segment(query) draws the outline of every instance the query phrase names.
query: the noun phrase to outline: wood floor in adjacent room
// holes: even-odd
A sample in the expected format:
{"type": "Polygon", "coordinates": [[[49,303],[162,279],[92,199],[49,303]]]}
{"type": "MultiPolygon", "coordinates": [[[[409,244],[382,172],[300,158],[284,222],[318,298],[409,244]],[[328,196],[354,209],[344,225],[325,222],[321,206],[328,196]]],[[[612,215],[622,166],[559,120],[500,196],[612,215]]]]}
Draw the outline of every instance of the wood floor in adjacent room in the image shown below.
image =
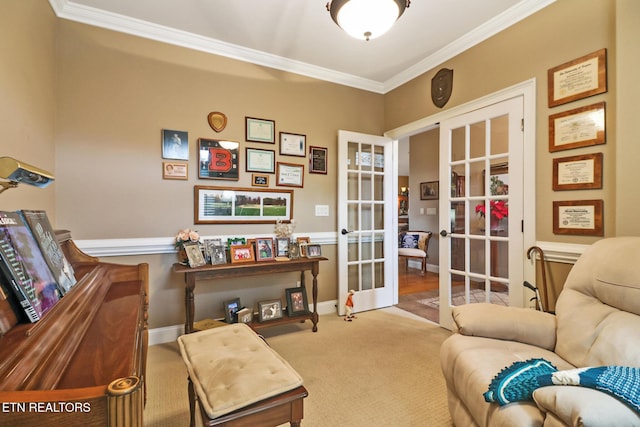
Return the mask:
{"type": "Polygon", "coordinates": [[[439,293],[439,277],[437,273],[431,272],[422,273],[420,269],[412,268],[407,268],[401,263],[398,270],[399,274],[398,281],[399,285],[398,292],[398,302],[397,307],[429,320],[435,323],[439,323],[439,310],[436,306],[424,304],[424,301],[438,297],[439,293]]]}

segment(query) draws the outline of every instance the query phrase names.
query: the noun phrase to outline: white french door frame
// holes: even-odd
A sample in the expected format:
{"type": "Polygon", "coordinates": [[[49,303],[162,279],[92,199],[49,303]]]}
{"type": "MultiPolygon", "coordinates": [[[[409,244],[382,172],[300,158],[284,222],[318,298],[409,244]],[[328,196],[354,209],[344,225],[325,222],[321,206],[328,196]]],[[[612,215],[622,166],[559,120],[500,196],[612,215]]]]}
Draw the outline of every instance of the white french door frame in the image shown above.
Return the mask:
{"type": "MultiPolygon", "coordinates": [[[[523,158],[528,160],[523,163],[523,244],[525,248],[535,245],[536,239],[535,188],[536,156],[535,150],[536,132],[536,79],[534,78],[466,103],[418,120],[386,132],[384,136],[396,140],[416,135],[437,127],[442,121],[510,99],[521,96],[523,97],[523,116],[524,120],[523,141],[523,158]]],[[[523,249],[523,271],[524,279],[530,282],[535,283],[535,265],[532,261],[528,261],[523,249]]],[[[521,301],[510,300],[514,305],[527,306],[526,295],[523,291],[521,301]]],[[[397,157],[394,162],[394,169],[397,177],[397,157]]],[[[438,230],[434,230],[434,237],[439,237],[438,230]]],[[[394,223],[397,223],[397,212],[394,223]]]]}

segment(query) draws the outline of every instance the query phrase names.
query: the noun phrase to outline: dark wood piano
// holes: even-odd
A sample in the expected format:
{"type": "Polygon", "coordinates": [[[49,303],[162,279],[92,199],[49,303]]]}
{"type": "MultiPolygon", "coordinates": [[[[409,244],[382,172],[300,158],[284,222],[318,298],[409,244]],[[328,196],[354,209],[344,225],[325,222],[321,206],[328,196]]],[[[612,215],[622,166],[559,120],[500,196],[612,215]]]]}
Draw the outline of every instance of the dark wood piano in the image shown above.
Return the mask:
{"type": "Polygon", "coordinates": [[[33,324],[19,323],[0,338],[0,426],[83,426],[142,427],[145,399],[145,375],[148,339],[148,264],[124,265],[105,263],[80,251],[71,239],[69,232],[56,232],[57,236],[65,254],[73,266],[78,282],[42,319],[33,324]]]}

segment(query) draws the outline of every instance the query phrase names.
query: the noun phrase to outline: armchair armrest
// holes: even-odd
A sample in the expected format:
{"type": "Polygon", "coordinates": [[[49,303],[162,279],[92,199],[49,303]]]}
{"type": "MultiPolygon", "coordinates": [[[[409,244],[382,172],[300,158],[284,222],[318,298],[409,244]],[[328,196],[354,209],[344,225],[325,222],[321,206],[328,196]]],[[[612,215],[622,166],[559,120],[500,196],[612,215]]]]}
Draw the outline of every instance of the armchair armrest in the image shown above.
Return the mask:
{"type": "Polygon", "coordinates": [[[486,303],[473,303],[454,307],[452,311],[453,319],[460,334],[515,341],[536,346],[553,351],[556,340],[556,319],[554,315],[530,309],[514,307],[509,307],[486,303]]]}

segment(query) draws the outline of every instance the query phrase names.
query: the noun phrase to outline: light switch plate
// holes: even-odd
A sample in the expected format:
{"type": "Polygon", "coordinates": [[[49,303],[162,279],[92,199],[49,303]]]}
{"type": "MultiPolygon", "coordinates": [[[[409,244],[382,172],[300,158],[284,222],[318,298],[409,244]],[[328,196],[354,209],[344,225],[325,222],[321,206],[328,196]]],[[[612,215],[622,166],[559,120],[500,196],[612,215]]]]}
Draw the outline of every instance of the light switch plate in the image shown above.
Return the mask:
{"type": "Polygon", "coordinates": [[[315,205],[315,216],[329,216],[329,206],[327,205],[315,205]]]}

